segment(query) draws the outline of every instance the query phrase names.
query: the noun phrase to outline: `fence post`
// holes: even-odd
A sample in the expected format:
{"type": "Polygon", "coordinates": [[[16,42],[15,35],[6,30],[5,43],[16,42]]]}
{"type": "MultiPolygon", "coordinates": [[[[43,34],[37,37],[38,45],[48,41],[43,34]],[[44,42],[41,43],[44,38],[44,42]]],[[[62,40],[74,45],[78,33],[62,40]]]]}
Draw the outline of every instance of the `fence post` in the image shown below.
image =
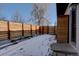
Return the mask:
{"type": "Polygon", "coordinates": [[[44,34],[44,25],[42,28],[42,34],[44,34]]]}
{"type": "Polygon", "coordinates": [[[39,27],[39,36],[40,34],[40,25],[39,27]]]}
{"type": "Polygon", "coordinates": [[[41,35],[42,33],[42,25],[41,27],[41,35]]]}
{"type": "Polygon", "coordinates": [[[37,36],[37,25],[35,26],[36,30],[35,31],[37,36]]]}
{"type": "Polygon", "coordinates": [[[54,35],[55,33],[55,25],[54,27],[54,35]]]}
{"type": "Polygon", "coordinates": [[[43,25],[42,27],[42,30],[41,31],[43,35],[43,25]]]}
{"type": "Polygon", "coordinates": [[[43,28],[43,34],[45,34],[44,31],[44,25],[43,28]]]}
{"type": "Polygon", "coordinates": [[[30,33],[32,37],[32,25],[30,23],[30,33]]]}
{"type": "Polygon", "coordinates": [[[9,21],[7,22],[8,26],[8,38],[10,41],[10,28],[9,21]]]}
{"type": "Polygon", "coordinates": [[[24,27],[22,22],[22,36],[24,36],[24,27]]]}
{"type": "Polygon", "coordinates": [[[47,26],[47,34],[49,34],[49,26],[47,26]]]}

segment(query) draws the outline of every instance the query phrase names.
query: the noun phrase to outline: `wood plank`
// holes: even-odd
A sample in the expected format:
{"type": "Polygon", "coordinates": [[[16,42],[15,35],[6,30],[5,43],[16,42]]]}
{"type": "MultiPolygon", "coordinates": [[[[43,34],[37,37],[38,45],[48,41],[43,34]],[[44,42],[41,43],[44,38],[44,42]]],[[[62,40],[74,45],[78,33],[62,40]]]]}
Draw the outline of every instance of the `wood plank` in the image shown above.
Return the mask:
{"type": "Polygon", "coordinates": [[[30,36],[31,36],[31,30],[30,26],[31,28],[30,24],[23,24],[24,34],[25,37],[30,36]]]}
{"type": "Polygon", "coordinates": [[[68,16],[64,15],[63,16],[59,16],[57,20],[57,42],[60,43],[67,43],[68,37],[68,16]]]}
{"type": "Polygon", "coordinates": [[[32,35],[35,36],[36,34],[36,26],[34,25],[32,25],[32,35]]]}

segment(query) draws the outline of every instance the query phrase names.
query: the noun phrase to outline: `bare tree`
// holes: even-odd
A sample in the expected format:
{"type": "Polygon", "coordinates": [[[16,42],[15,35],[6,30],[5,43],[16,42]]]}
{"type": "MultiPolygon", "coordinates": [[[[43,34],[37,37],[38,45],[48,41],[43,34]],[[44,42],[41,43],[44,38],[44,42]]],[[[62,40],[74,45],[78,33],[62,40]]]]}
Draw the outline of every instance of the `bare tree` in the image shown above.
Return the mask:
{"type": "Polygon", "coordinates": [[[45,3],[35,3],[34,5],[33,3],[32,13],[31,13],[35,20],[38,25],[42,25],[43,21],[44,22],[46,23],[47,22],[50,22],[44,17],[47,12],[48,8],[48,4],[47,3],[43,4],[45,3]],[[46,20],[47,20],[48,21],[46,21],[46,20]]]}
{"type": "Polygon", "coordinates": [[[40,21],[40,25],[43,26],[41,25],[45,26],[49,26],[50,22],[49,23],[49,19],[45,18],[42,18],[40,21]]]}
{"type": "Polygon", "coordinates": [[[15,11],[13,18],[14,23],[15,22],[18,22],[23,23],[24,22],[22,17],[19,11],[15,11]]]}

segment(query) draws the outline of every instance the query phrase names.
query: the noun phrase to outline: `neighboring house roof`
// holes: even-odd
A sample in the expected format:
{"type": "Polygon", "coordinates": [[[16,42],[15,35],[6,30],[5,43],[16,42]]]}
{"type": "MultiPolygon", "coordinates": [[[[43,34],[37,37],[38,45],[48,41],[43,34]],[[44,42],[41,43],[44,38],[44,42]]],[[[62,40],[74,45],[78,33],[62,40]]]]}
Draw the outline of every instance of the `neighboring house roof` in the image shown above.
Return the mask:
{"type": "Polygon", "coordinates": [[[64,14],[69,3],[58,3],[56,4],[57,10],[57,16],[61,15],[65,15],[64,14]]]}

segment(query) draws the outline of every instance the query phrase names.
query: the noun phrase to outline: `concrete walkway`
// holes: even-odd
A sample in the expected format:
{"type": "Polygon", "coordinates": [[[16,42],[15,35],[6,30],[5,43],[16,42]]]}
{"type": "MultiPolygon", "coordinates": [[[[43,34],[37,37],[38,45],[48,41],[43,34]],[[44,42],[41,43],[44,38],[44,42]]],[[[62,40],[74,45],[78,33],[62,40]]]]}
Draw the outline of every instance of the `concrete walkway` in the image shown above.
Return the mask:
{"type": "Polygon", "coordinates": [[[51,45],[52,50],[56,53],[55,54],[59,56],[60,55],[77,55],[77,51],[69,44],[60,43],[62,44],[58,43],[55,43],[51,45]]]}

